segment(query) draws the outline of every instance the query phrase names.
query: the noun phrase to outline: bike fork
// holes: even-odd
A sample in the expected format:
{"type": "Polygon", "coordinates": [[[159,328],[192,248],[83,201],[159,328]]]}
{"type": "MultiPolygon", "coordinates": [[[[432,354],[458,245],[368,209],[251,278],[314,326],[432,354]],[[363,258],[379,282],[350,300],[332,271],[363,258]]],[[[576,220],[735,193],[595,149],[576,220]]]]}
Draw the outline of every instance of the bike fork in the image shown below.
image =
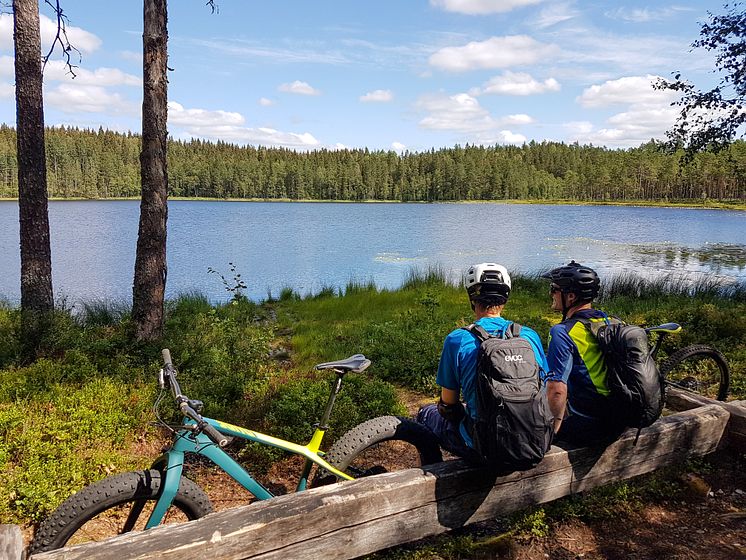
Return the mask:
{"type": "MultiPolygon", "coordinates": [[[[154,463],[153,467],[161,471],[162,475],[161,488],[161,492],[154,509],[151,514],[146,524],[145,529],[153,528],[161,523],[167,511],[171,505],[178,491],[183,469],[184,453],[172,449],[167,452],[165,456],[160,458],[154,463]],[[163,465],[165,462],[165,469],[163,465]]],[[[130,516],[131,518],[137,509],[142,510],[143,506],[136,503],[130,516]]],[[[129,517],[126,523],[130,523],[129,517]]],[[[139,510],[135,513],[139,515],[139,510]]]]}

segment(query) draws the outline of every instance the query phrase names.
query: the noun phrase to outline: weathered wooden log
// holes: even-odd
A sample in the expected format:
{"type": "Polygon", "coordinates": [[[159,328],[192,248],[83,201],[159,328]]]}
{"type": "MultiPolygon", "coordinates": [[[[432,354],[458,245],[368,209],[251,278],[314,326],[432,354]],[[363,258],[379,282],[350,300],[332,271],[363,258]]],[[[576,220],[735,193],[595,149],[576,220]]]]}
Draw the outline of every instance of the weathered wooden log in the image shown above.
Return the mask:
{"type": "Polygon", "coordinates": [[[746,452],[746,400],[723,402],[708,398],[691,392],[673,388],[668,388],[667,395],[667,406],[675,410],[690,410],[702,406],[715,404],[722,407],[731,414],[726,429],[726,438],[721,442],[721,446],[728,446],[739,451],[746,452]]]}
{"type": "Polygon", "coordinates": [[[543,503],[577,492],[649,472],[692,456],[707,455],[716,449],[722,437],[729,414],[721,406],[711,405],[663,418],[642,432],[635,446],[636,430],[629,430],[607,448],[552,449],[539,466],[529,471],[500,477],[483,469],[476,469],[459,460],[420,469],[410,469],[311,490],[212,514],[190,523],[160,527],[141,533],[123,535],[104,541],[36,555],[33,560],[104,560],[209,558],[214,560],[319,558],[330,559],[348,559],[512,512],[530,505],[543,503]]]}
{"type": "Polygon", "coordinates": [[[22,560],[24,557],[24,542],[20,527],[13,525],[0,525],[0,559],[17,560],[22,560]]]}

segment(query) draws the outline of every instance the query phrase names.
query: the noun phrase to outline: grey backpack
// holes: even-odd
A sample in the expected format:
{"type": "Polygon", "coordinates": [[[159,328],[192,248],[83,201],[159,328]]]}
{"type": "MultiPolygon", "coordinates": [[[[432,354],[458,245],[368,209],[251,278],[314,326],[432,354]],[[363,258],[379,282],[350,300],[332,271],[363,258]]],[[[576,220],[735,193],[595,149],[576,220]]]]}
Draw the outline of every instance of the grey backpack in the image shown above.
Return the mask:
{"type": "Polygon", "coordinates": [[[471,429],[474,447],[487,465],[499,471],[510,472],[531,469],[540,462],[551,445],[553,437],[553,417],[548,405],[546,391],[541,390],[540,370],[533,349],[527,340],[519,337],[521,326],[512,322],[501,334],[490,334],[479,325],[473,324],[464,328],[474,335],[479,342],[476,372],[476,418],[471,429]]]}

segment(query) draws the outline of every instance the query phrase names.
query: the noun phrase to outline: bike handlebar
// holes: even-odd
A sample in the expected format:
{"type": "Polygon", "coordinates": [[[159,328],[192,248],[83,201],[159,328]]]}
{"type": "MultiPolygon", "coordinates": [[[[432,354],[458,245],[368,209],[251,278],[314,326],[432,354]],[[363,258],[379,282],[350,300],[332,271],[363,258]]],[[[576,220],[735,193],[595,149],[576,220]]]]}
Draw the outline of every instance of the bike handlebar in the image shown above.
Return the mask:
{"type": "Polygon", "coordinates": [[[185,416],[195,421],[197,426],[198,431],[203,433],[212,441],[217,445],[222,448],[229,444],[230,439],[216,429],[205,420],[198,411],[193,408],[190,404],[190,399],[181,393],[180,387],[176,379],[176,371],[172,363],[169,349],[162,349],[162,355],[164,364],[163,371],[164,379],[168,385],[181,412],[185,416]]]}

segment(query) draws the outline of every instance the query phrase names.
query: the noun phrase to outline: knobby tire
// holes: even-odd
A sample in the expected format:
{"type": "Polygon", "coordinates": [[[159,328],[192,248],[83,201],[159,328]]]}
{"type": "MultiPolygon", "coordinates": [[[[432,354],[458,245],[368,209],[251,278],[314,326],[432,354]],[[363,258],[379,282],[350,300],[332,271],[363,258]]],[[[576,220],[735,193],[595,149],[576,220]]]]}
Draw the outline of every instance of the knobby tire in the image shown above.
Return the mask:
{"type": "MultiPolygon", "coordinates": [[[[160,495],[162,484],[161,472],[152,470],[123,473],[108,477],[85,488],[70,497],[57,508],[39,527],[29,549],[29,555],[65,547],[84,525],[109,510],[114,510],[120,506],[145,501],[146,504],[153,505],[160,495]]],[[[169,513],[176,509],[189,521],[205,516],[213,510],[208,496],[195,483],[183,476],[169,513]]],[[[140,526],[146,521],[152,506],[141,514],[140,526]]],[[[122,532],[120,527],[114,534],[98,535],[93,540],[110,537],[122,532]]],[[[74,538],[72,544],[79,544],[74,538]]]]}
{"type": "MultiPolygon", "coordinates": [[[[429,429],[408,418],[392,416],[382,416],[364,422],[347,432],[335,442],[326,455],[326,460],[338,469],[349,474],[355,478],[388,472],[390,469],[384,464],[368,464],[363,467],[353,465],[365,452],[385,442],[401,442],[413,446],[416,450],[419,464],[406,465],[412,467],[436,463],[442,461],[442,454],[437,439],[429,429]]],[[[336,482],[337,478],[322,469],[314,480],[314,486],[336,482]]]]}
{"type": "Polygon", "coordinates": [[[675,352],[662,363],[660,370],[668,385],[696,392],[705,396],[709,396],[725,402],[729,391],[730,383],[730,370],[726,359],[723,354],[714,348],[704,345],[690,345],[675,352]],[[717,371],[711,383],[717,383],[717,391],[710,394],[703,393],[701,385],[694,374],[683,380],[671,380],[670,375],[688,361],[694,362],[699,359],[707,359],[716,365],[717,371]]]}

